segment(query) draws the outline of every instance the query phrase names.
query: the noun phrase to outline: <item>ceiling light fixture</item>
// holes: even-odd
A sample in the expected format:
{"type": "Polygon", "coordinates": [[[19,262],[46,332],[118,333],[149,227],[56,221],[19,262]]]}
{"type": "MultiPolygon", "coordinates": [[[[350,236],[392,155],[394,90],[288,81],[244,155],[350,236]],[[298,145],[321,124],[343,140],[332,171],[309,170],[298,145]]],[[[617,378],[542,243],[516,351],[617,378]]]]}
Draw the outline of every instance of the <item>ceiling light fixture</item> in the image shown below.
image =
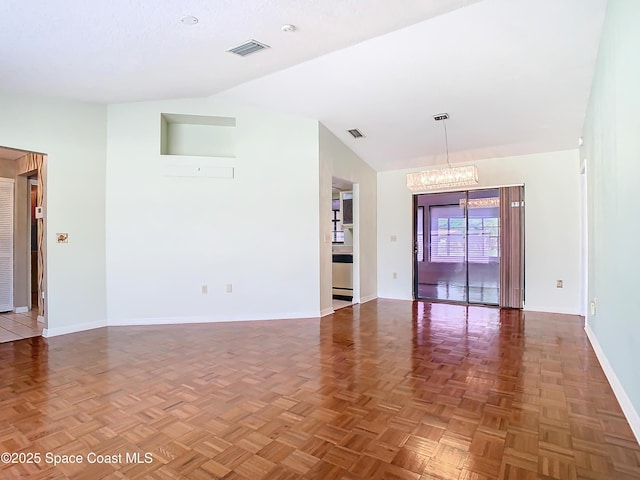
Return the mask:
{"type": "Polygon", "coordinates": [[[180,18],[180,22],[185,25],[194,25],[198,23],[199,21],[197,17],[190,15],[185,15],[180,18]]]}
{"type": "Polygon", "coordinates": [[[281,27],[281,31],[288,33],[291,32],[295,31],[296,27],[294,25],[290,24],[286,24],[282,26],[281,27]]]}
{"type": "Polygon", "coordinates": [[[449,188],[473,185],[478,183],[478,174],[475,165],[452,167],[449,161],[449,155],[448,138],[446,125],[446,121],[449,117],[448,113],[434,114],[434,121],[443,121],[445,140],[447,168],[443,168],[411,173],[407,174],[407,187],[414,193],[435,189],[449,188]]]}

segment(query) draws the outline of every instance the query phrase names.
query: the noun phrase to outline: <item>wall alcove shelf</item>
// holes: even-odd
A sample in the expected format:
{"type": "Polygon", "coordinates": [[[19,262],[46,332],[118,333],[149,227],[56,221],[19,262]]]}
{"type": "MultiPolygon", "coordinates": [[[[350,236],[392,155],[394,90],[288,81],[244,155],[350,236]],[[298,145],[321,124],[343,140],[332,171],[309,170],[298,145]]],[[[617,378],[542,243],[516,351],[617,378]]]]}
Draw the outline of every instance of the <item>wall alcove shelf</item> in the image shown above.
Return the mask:
{"type": "Polygon", "coordinates": [[[193,115],[189,114],[161,113],[161,141],[160,150],[165,176],[173,176],[178,177],[191,176],[223,178],[234,178],[234,174],[236,151],[236,119],[232,117],[193,115]]]}

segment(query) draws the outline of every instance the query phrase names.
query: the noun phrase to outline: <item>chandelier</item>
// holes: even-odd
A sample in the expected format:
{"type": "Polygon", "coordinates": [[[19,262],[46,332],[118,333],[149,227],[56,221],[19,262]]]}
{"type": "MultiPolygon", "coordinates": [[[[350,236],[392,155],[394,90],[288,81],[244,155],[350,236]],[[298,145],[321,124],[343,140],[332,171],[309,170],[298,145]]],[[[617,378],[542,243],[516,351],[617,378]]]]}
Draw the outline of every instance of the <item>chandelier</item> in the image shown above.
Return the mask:
{"type": "Polygon", "coordinates": [[[449,157],[448,138],[446,125],[446,121],[449,117],[448,113],[443,113],[434,116],[435,121],[442,121],[444,128],[446,154],[446,158],[448,167],[417,172],[407,174],[407,187],[413,192],[421,192],[427,190],[458,187],[473,185],[478,183],[478,173],[475,165],[471,165],[452,167],[449,161],[449,157]]]}

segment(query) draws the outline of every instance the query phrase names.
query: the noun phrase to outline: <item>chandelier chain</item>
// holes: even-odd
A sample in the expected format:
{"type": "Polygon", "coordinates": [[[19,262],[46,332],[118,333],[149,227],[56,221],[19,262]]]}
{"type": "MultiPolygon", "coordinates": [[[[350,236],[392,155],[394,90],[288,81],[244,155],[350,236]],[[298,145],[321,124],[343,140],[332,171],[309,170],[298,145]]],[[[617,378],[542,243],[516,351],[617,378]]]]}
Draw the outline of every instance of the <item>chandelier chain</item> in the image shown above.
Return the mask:
{"type": "Polygon", "coordinates": [[[445,138],[446,158],[447,164],[450,169],[451,165],[449,160],[449,156],[448,137],[446,122],[446,119],[443,119],[442,123],[443,123],[445,138]]]}

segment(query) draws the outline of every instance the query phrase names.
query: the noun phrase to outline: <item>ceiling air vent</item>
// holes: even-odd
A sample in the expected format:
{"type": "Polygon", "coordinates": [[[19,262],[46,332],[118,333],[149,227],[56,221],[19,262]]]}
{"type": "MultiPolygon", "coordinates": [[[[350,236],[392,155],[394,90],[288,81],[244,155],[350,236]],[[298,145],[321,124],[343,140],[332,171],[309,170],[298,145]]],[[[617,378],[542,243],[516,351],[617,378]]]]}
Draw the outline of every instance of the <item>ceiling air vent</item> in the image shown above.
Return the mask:
{"type": "Polygon", "coordinates": [[[256,52],[269,48],[269,46],[252,39],[242,44],[228,50],[227,51],[238,55],[244,57],[256,52]]]}
{"type": "Polygon", "coordinates": [[[347,131],[355,138],[362,138],[365,136],[357,129],[351,129],[347,131]]]}

